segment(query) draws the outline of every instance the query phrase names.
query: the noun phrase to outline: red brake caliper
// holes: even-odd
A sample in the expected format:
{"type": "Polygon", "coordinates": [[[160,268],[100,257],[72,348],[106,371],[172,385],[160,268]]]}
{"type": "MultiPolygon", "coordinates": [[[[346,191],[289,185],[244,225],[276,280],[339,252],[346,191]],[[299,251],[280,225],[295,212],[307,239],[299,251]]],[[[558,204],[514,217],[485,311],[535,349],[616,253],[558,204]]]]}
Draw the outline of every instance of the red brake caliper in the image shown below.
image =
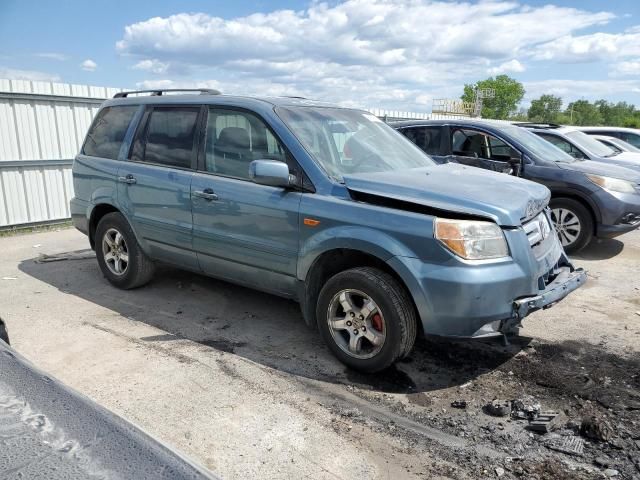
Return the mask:
{"type": "Polygon", "coordinates": [[[375,330],[382,332],[383,328],[383,324],[382,319],[379,313],[377,313],[373,315],[372,320],[372,325],[375,330]]]}

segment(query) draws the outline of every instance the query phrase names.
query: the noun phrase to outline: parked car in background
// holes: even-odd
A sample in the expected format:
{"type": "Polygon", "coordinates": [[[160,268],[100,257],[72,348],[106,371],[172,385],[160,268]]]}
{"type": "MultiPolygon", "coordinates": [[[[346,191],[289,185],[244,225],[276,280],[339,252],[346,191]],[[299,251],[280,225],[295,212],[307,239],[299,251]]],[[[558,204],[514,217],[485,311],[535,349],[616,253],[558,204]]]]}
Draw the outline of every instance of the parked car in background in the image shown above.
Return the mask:
{"type": "Polygon", "coordinates": [[[591,126],[593,127],[575,127],[589,135],[605,135],[621,139],[637,148],[640,148],[640,129],[633,128],[617,127],[591,126]]]}
{"type": "Polygon", "coordinates": [[[117,288],[135,288],[151,280],[156,260],[299,301],[306,324],[317,326],[332,352],[349,367],[370,372],[382,370],[411,352],[418,330],[425,334],[470,337],[500,336],[514,331],[530,312],[553,305],[585,282],[585,272],[572,266],[553,232],[547,213],[549,189],[527,181],[460,165],[438,165],[414,145],[370,113],[297,98],[257,98],[221,95],[206,90],[198,94],[166,95],[166,91],[153,91],[151,97],[122,93],[103,103],[73,164],[74,193],[70,206],[75,226],[88,236],[104,275],[117,288]]]}
{"type": "Polygon", "coordinates": [[[619,152],[603,144],[591,136],[583,132],[572,126],[562,126],[554,124],[523,123],[518,122],[513,124],[532,130],[532,132],[550,142],[576,159],[583,159],[601,162],[611,165],[618,165],[635,169],[640,171],[640,154],[629,152],[619,152]]]}
{"type": "Polygon", "coordinates": [[[636,148],[631,144],[625,141],[618,138],[606,135],[591,135],[596,139],[605,145],[614,150],[618,152],[625,152],[640,153],[640,148],[636,148]]]}
{"type": "Polygon", "coordinates": [[[0,479],[53,479],[76,480],[105,479],[168,480],[214,480],[213,475],[120,417],[74,391],[46,373],[36,368],[9,346],[3,323],[0,319],[0,437],[1,441],[0,460],[0,479]]]}
{"type": "Polygon", "coordinates": [[[593,237],[611,238],[635,229],[640,225],[640,173],[626,168],[585,160],[579,161],[525,129],[506,122],[461,119],[457,120],[418,120],[393,123],[394,127],[440,163],[453,162],[512,174],[547,186],[551,191],[551,217],[565,250],[571,253],[578,251],[588,244],[593,237]]]}

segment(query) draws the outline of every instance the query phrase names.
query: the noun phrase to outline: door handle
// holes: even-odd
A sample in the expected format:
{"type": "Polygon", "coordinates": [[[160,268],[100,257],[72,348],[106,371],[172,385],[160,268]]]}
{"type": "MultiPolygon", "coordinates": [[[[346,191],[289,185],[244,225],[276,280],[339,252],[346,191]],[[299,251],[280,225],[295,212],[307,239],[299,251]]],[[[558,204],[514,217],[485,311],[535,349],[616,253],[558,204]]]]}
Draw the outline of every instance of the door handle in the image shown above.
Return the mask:
{"type": "Polygon", "coordinates": [[[205,189],[201,191],[194,191],[193,190],[192,195],[196,197],[203,198],[210,201],[214,200],[218,200],[218,196],[214,193],[212,189],[208,188],[205,189]]]}
{"type": "Polygon", "coordinates": [[[131,184],[136,184],[137,180],[136,179],[133,175],[129,174],[127,175],[118,177],[118,181],[122,183],[131,184]]]}

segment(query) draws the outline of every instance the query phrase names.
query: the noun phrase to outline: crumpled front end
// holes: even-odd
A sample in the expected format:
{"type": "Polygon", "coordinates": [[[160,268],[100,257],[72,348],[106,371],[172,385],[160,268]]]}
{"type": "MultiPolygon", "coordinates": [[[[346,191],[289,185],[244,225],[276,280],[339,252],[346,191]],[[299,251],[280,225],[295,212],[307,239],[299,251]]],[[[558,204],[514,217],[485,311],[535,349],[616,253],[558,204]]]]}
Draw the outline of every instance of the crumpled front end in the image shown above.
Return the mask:
{"type": "Polygon", "coordinates": [[[496,336],[511,332],[519,326],[522,319],[534,311],[549,307],[561,300],[586,282],[586,271],[574,268],[564,252],[550,221],[548,210],[544,210],[517,228],[508,228],[503,230],[509,246],[510,257],[496,261],[467,261],[453,255],[447,265],[429,263],[416,258],[396,257],[389,260],[389,265],[399,273],[407,285],[413,297],[426,334],[460,337],[481,337],[496,336]]]}

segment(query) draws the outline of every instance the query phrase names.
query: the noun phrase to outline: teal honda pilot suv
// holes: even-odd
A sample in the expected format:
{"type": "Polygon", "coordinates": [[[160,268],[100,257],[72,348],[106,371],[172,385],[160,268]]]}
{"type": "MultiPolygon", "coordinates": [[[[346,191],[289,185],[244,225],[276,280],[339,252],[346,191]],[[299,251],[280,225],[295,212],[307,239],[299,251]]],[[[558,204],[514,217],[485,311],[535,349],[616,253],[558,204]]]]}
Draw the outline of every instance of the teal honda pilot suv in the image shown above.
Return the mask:
{"type": "Polygon", "coordinates": [[[116,287],[129,289],[145,284],[153,275],[155,262],[162,262],[299,301],[306,324],[317,327],[333,353],[349,367],[371,372],[383,369],[410,353],[417,334],[469,337],[499,336],[516,331],[523,317],[536,310],[553,305],[585,282],[585,271],[572,267],[549,221],[549,189],[534,182],[462,165],[436,163],[411,142],[369,113],[299,98],[258,98],[223,95],[208,90],[179,94],[165,90],[120,93],[102,105],[73,164],[75,197],[70,202],[75,226],[88,236],[103,274],[116,287]]]}

